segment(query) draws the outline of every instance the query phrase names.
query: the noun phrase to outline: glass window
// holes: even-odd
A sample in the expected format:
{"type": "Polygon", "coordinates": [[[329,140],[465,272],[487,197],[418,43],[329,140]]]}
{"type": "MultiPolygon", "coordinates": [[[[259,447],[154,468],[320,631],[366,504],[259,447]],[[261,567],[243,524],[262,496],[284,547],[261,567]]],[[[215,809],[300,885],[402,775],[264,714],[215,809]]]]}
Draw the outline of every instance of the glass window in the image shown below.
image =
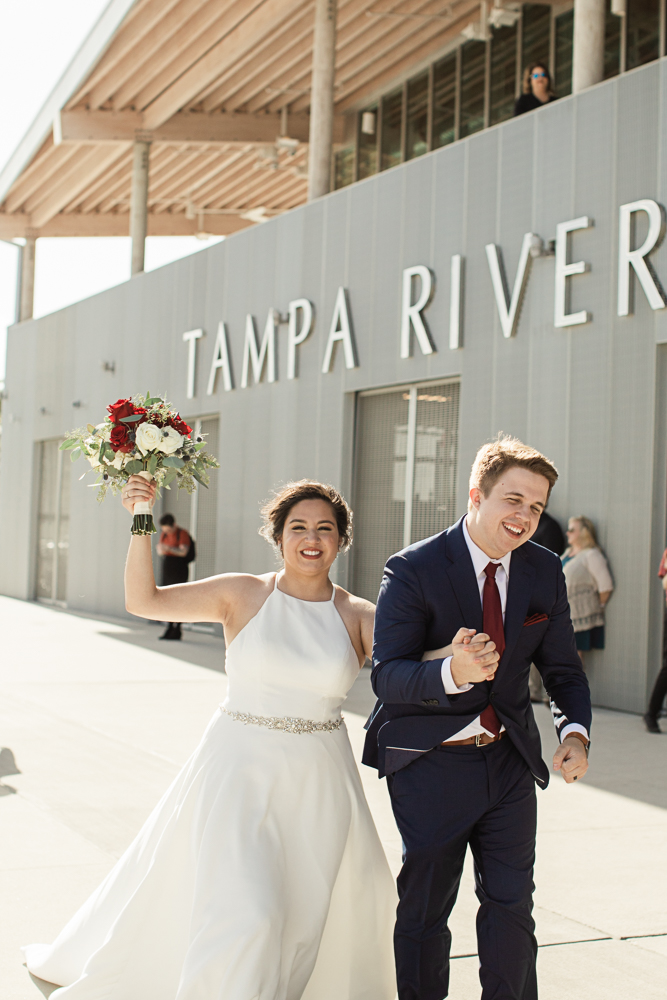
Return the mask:
{"type": "Polygon", "coordinates": [[[611,0],[607,0],[606,6],[605,29],[604,76],[604,80],[617,75],[620,71],[621,35],[623,18],[611,13],[611,0]]]}
{"type": "Polygon", "coordinates": [[[376,173],[378,169],[377,140],[378,107],[374,106],[360,113],[358,140],[359,149],[358,170],[358,179],[363,179],[376,173]]]}
{"type": "Polygon", "coordinates": [[[458,462],[459,382],[446,382],[435,385],[417,386],[394,391],[362,393],[358,398],[356,425],[356,451],[354,495],[355,539],[353,554],[353,592],[375,603],[387,558],[408,543],[423,539],[448,527],[456,518],[456,477],[458,462]]]}
{"type": "Polygon", "coordinates": [[[353,182],[354,178],[354,147],[350,146],[336,152],[334,159],[334,186],[336,190],[347,186],[353,182]]]}
{"type": "Polygon", "coordinates": [[[455,132],[456,108],[456,65],[457,57],[455,52],[434,64],[433,107],[433,125],[432,148],[436,149],[453,142],[456,137],[455,132]]]}
{"type": "Polygon", "coordinates": [[[486,47],[485,43],[477,41],[471,41],[464,44],[461,49],[460,113],[460,138],[478,131],[484,127],[484,102],[486,47]]]}
{"type": "Polygon", "coordinates": [[[532,62],[541,61],[548,67],[549,63],[551,12],[551,6],[539,4],[525,4],[523,8],[522,25],[522,73],[532,62]]]}
{"type": "Polygon", "coordinates": [[[381,144],[381,158],[380,169],[385,170],[400,163],[402,159],[401,141],[402,131],[403,88],[400,88],[382,99],[381,144]]]}
{"type": "Polygon", "coordinates": [[[422,155],[428,151],[428,104],[429,74],[426,72],[409,81],[407,85],[406,157],[407,160],[422,155]]]}
{"type": "Polygon", "coordinates": [[[516,73],[516,51],[517,29],[516,25],[493,29],[491,41],[490,76],[490,99],[489,122],[492,125],[512,117],[515,99],[516,73]]]}
{"type": "Polygon", "coordinates": [[[658,58],[659,54],[659,26],[660,16],[659,12],[660,0],[627,0],[626,27],[626,68],[629,70],[658,58]]]}
{"type": "Polygon", "coordinates": [[[572,90],[573,26],[574,14],[573,9],[555,17],[555,56],[554,79],[554,91],[557,97],[563,97],[571,94],[572,90]]]}

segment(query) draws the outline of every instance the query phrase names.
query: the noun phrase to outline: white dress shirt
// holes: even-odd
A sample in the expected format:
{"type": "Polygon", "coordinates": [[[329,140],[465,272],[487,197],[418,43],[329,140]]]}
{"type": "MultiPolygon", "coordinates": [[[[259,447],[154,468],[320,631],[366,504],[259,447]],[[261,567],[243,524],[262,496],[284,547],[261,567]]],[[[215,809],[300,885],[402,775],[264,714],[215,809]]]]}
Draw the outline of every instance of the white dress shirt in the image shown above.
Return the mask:
{"type": "MultiPolygon", "coordinates": [[[[485,569],[490,562],[498,565],[495,578],[499,593],[504,624],[511,560],[511,551],[500,559],[492,559],[481,550],[471,538],[468,530],[466,517],[463,522],[463,533],[471,557],[480,595],[480,600],[483,607],[483,591],[486,578],[485,569]]],[[[444,658],[442,665],[442,680],[447,696],[466,692],[474,686],[470,682],[459,687],[454,682],[451,671],[452,656],[444,658]]],[[[451,736],[446,742],[462,740],[484,733],[490,736],[495,735],[482,726],[479,715],[470,724],[451,736]]],[[[588,731],[582,726],[575,723],[568,723],[559,734],[561,742],[569,733],[579,732],[588,740],[588,731]]],[[[501,726],[501,732],[506,727],[501,726]]]]}

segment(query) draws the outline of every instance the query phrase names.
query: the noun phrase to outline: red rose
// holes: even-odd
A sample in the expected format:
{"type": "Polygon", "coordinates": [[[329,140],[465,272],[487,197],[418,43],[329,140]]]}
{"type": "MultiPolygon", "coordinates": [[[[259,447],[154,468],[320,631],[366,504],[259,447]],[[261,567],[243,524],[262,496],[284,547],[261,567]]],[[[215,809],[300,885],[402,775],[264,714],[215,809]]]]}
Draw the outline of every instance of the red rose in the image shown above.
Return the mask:
{"type": "Polygon", "coordinates": [[[111,422],[117,425],[122,419],[132,415],[141,414],[146,414],[146,408],[137,407],[128,399],[120,399],[114,404],[112,404],[107,407],[111,422]]]}
{"type": "Polygon", "coordinates": [[[188,438],[193,429],[188,426],[186,422],[181,418],[179,414],[176,414],[176,416],[170,419],[168,423],[180,434],[188,438]]]}
{"type": "Polygon", "coordinates": [[[134,447],[133,443],[129,438],[127,426],[123,424],[117,424],[113,429],[110,436],[110,443],[114,452],[130,453],[134,447]]]}

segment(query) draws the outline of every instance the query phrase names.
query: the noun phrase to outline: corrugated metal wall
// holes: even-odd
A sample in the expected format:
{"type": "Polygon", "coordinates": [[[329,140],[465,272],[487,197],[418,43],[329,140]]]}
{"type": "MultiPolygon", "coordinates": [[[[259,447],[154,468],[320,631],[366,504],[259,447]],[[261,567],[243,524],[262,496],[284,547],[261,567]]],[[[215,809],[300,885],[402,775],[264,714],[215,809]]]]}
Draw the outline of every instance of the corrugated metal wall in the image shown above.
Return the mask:
{"type": "MultiPolygon", "coordinates": [[[[618,205],[646,196],[665,203],[665,64],[663,60],[338,192],[290,214],[241,233],[212,248],[11,332],[8,365],[8,399],[4,402],[0,506],[3,540],[0,591],[25,598],[34,595],[35,442],[57,436],[74,424],[98,420],[107,402],[139,390],[165,391],[187,417],[220,413],[217,570],[265,571],[275,564],[270,550],[257,535],[259,502],[273,486],[292,477],[317,476],[352,492],[355,390],[461,375],[458,505],[464,511],[468,468],[478,445],[500,430],[519,435],[554,459],[562,474],[550,508],[559,519],[582,512],[595,520],[618,586],[608,612],[608,649],[593,656],[591,675],[596,702],[639,711],[659,661],[661,598],[655,574],[665,535],[665,406],[660,343],[667,340],[667,311],[652,313],[641,290],[637,292],[635,315],[619,320],[615,314],[618,205]],[[533,264],[516,337],[506,341],[501,335],[484,247],[489,241],[501,245],[511,286],[524,233],[531,230],[550,240],[559,221],[590,215],[596,227],[576,234],[572,259],[592,262],[592,272],[572,280],[572,310],[589,309],[594,322],[564,331],[553,328],[553,258],[539,258],[533,264]],[[290,299],[307,296],[316,307],[315,330],[299,350],[299,379],[286,380],[286,326],[280,326],[278,382],[224,392],[220,376],[216,395],[206,397],[206,385],[218,321],[227,323],[236,385],[240,384],[245,315],[253,312],[261,335],[269,307],[285,313],[290,299]],[[432,267],[438,283],[426,316],[438,352],[399,359],[399,320],[402,268],[416,264],[432,267]],[[337,289],[347,287],[361,366],[346,372],[340,346],[332,374],[320,372],[337,289]],[[465,255],[464,349],[448,350],[449,266],[452,253],[465,255]],[[199,326],[207,335],[199,341],[196,399],[185,399],[187,350],[181,334],[199,326]],[[115,375],[102,371],[101,362],[114,360],[115,375]]],[[[91,491],[76,481],[83,468],[72,466],[69,605],[122,614],[122,567],[129,523],[118,501],[97,508],[91,491]]],[[[651,258],[667,285],[667,253],[663,245],[651,258]]],[[[338,579],[347,579],[346,559],[342,559],[338,579]]]]}

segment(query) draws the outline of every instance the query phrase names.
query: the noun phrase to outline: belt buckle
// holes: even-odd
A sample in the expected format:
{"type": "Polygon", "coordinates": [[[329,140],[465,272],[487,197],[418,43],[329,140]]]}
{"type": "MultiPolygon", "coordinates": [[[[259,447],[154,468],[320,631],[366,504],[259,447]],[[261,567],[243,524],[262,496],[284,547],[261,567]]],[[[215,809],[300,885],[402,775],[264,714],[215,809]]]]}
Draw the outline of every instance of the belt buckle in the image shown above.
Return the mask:
{"type": "Polygon", "coordinates": [[[482,743],[482,739],[483,733],[480,733],[475,735],[475,746],[478,747],[486,745],[482,743]]]}

